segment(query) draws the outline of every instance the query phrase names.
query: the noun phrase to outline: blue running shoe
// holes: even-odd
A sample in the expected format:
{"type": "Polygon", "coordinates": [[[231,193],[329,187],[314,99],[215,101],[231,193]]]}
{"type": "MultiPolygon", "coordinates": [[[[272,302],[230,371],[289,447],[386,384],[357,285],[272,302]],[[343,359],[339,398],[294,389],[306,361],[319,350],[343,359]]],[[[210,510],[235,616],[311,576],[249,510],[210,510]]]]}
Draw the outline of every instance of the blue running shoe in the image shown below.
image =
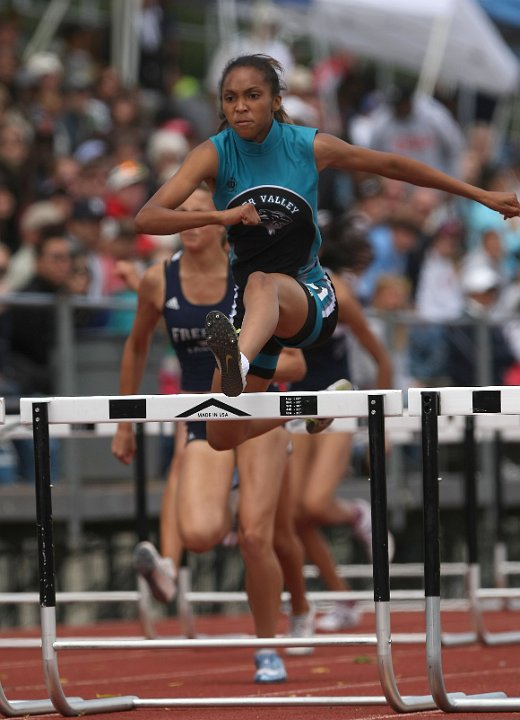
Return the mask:
{"type": "Polygon", "coordinates": [[[287,679],[287,673],[284,664],[282,660],[275,650],[268,649],[261,649],[255,653],[255,664],[257,669],[255,675],[254,681],[257,683],[274,683],[285,682],[287,679]]]}

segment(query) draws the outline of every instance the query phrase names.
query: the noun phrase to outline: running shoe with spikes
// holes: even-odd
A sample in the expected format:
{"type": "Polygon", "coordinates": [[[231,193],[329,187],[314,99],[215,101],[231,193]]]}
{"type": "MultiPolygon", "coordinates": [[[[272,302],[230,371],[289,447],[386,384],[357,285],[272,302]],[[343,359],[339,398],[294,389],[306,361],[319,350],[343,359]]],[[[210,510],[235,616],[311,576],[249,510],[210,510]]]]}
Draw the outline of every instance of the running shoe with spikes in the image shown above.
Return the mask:
{"type": "MultiPolygon", "coordinates": [[[[305,422],[306,431],[310,434],[317,434],[328,428],[333,422],[334,418],[307,418],[305,422]]],[[[353,389],[352,383],[346,379],[340,379],[325,389],[328,391],[348,391],[353,389]]]]}
{"type": "Polygon", "coordinates": [[[221,390],[227,397],[237,397],[245,390],[246,380],[242,368],[241,358],[236,330],[225,314],[220,311],[211,311],[206,317],[206,341],[215,358],[221,374],[221,390]]]}

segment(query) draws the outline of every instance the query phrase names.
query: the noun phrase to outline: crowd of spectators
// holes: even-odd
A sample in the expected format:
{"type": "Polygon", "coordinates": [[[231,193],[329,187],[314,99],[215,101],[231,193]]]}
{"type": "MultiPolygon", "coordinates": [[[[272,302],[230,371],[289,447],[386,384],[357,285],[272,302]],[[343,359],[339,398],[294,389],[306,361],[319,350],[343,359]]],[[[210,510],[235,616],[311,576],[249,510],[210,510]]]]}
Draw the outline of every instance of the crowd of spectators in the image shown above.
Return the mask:
{"type": "MultiPolygon", "coordinates": [[[[156,188],[174,172],[191,147],[219,127],[214,93],[214,69],[225,60],[219,48],[206,79],[185,81],[177,61],[175,37],[162,22],[160,0],[146,0],[143,10],[143,48],[137,87],[128,88],[100,49],[99,37],[92,29],[67,26],[48,49],[25,58],[22,51],[27,40],[23,23],[11,16],[0,18],[0,293],[73,294],[98,300],[131,296],[119,272],[121,260],[145,266],[172,253],[178,238],[137,235],[133,215],[156,188]]],[[[483,377],[477,363],[476,320],[494,318],[489,383],[513,382],[520,366],[520,324],[513,319],[520,307],[520,225],[517,219],[506,221],[477,203],[452,199],[437,192],[369,176],[352,176],[328,171],[321,176],[319,205],[325,239],[332,221],[349,223],[369,239],[374,259],[358,281],[357,292],[380,334],[385,334],[394,355],[395,387],[428,384],[478,384],[483,377]],[[400,311],[400,322],[381,322],[400,311]]],[[[281,47],[291,57],[284,80],[287,86],[286,105],[293,119],[368,146],[412,155],[478,185],[520,191],[520,153],[497,146],[492,123],[486,120],[461,129],[447,103],[415,93],[409,80],[378,89],[367,67],[341,51],[317,63],[302,63],[288,47],[256,33],[254,49],[281,47]]],[[[3,388],[15,394],[48,394],[56,329],[49,308],[11,307],[7,299],[0,317],[0,370],[3,388]]],[[[98,310],[76,313],[77,330],[127,332],[132,313],[98,310]]],[[[370,386],[371,379],[366,358],[353,348],[353,369],[358,386],[370,386]]],[[[270,33],[277,33],[271,18],[270,33]]]]}

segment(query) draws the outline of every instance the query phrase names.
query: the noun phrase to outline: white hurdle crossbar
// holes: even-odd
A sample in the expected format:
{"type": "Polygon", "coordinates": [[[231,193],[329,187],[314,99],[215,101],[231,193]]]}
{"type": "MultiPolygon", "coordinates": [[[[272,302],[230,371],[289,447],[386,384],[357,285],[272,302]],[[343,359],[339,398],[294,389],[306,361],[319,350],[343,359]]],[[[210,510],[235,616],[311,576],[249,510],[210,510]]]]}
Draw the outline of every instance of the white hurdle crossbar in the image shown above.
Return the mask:
{"type": "Polygon", "coordinates": [[[384,435],[384,417],[402,414],[402,392],[389,390],[372,392],[274,393],[247,394],[231,399],[221,395],[200,395],[22,399],[20,405],[22,422],[33,425],[36,480],[43,666],[50,698],[58,711],[67,716],[144,707],[287,705],[379,705],[388,702],[398,711],[423,710],[436,708],[432,697],[404,697],[399,694],[392,666],[389,608],[389,580],[386,511],[386,491],[384,435]],[[385,696],[300,697],[150,698],[131,696],[74,701],[65,695],[59,676],[57,650],[99,648],[128,649],[198,647],[256,647],[265,644],[265,639],[252,639],[158,640],[109,640],[57,641],[56,628],[51,486],[49,455],[49,423],[77,421],[78,417],[87,422],[116,422],[123,420],[136,422],[190,420],[223,420],[264,418],[329,417],[368,417],[371,472],[371,494],[373,527],[374,597],[376,604],[376,635],[302,638],[273,638],[270,642],[273,646],[334,645],[371,645],[377,648],[379,673],[385,696]]]}
{"type": "Polygon", "coordinates": [[[484,414],[520,414],[520,387],[486,387],[440,388],[411,389],[408,395],[410,415],[420,415],[422,423],[423,496],[424,512],[425,578],[426,612],[426,643],[428,678],[433,697],[439,708],[447,712],[516,712],[520,710],[520,697],[509,697],[504,693],[495,693],[490,697],[456,697],[448,695],[446,691],[442,666],[440,599],[440,536],[438,438],[438,417],[445,414],[468,416],[484,414]]]}

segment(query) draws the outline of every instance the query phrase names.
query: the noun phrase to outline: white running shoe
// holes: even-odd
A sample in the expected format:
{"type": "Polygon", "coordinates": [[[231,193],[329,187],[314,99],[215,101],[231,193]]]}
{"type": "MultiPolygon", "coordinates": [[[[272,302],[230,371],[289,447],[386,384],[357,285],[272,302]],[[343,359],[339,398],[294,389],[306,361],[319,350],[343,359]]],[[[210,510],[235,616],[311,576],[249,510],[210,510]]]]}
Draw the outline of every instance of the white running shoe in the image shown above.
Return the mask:
{"type": "Polygon", "coordinates": [[[171,602],[175,597],[177,588],[176,585],[176,571],[174,563],[170,558],[162,557],[151,542],[144,541],[137,544],[134,551],[133,558],[133,564],[135,569],[146,581],[154,598],[160,602],[165,603],[171,602]]]}
{"type": "MultiPolygon", "coordinates": [[[[310,605],[308,611],[302,614],[289,616],[289,626],[288,637],[292,638],[313,637],[315,629],[315,621],[316,611],[313,605],[310,605]]],[[[286,647],[285,652],[289,655],[308,655],[315,651],[313,646],[286,647]]]]}
{"type": "MultiPolygon", "coordinates": [[[[357,512],[357,516],[354,522],[351,526],[353,534],[363,546],[369,559],[372,560],[372,532],[371,507],[369,503],[362,499],[356,499],[351,502],[355,507],[357,512]]],[[[392,534],[388,532],[388,550],[389,562],[392,561],[395,551],[395,542],[392,534]]]]}
{"type": "MultiPolygon", "coordinates": [[[[323,431],[331,425],[334,419],[335,418],[307,418],[305,422],[306,431],[310,434],[317,434],[323,431]]],[[[340,379],[326,388],[327,391],[346,391],[354,389],[352,383],[346,379],[340,379]]]]}
{"type": "Polygon", "coordinates": [[[335,633],[357,626],[360,620],[361,614],[358,608],[354,605],[343,602],[336,602],[329,611],[321,616],[316,623],[316,629],[325,632],[335,633]]]}

